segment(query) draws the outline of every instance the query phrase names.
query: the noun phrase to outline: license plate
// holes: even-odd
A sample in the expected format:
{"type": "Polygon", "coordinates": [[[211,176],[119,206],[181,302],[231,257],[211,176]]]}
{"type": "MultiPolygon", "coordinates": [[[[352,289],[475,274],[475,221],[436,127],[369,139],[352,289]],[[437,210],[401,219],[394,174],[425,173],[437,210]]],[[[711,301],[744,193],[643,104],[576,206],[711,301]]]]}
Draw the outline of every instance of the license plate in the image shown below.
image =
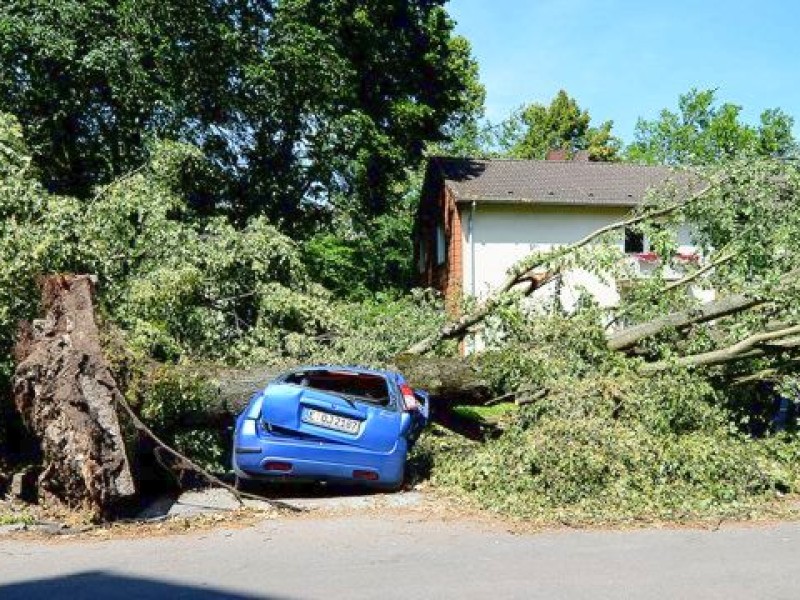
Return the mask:
{"type": "Polygon", "coordinates": [[[312,409],[307,409],[304,414],[303,420],[311,424],[330,429],[350,434],[355,434],[359,431],[360,421],[312,409]]]}

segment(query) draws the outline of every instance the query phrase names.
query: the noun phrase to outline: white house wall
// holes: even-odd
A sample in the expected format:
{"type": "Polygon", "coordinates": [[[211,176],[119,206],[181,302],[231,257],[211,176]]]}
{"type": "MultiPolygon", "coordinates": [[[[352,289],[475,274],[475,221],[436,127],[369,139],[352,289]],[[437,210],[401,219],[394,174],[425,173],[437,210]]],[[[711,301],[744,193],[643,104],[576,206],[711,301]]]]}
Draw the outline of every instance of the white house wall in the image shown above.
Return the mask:
{"type": "MultiPolygon", "coordinates": [[[[572,243],[602,227],[625,218],[631,210],[623,207],[609,207],[501,204],[477,203],[474,208],[470,203],[460,205],[462,227],[463,259],[463,290],[466,295],[484,296],[502,284],[512,266],[535,250],[548,250],[555,246],[572,243]]],[[[618,304],[619,296],[615,284],[582,270],[576,270],[565,275],[560,290],[560,300],[565,310],[571,310],[584,290],[592,294],[601,306],[612,306],[618,304]]],[[[679,252],[691,252],[693,248],[689,228],[682,228],[678,235],[679,252]]],[[[549,286],[535,294],[534,298],[542,299],[552,297],[556,286],[549,286]]],[[[623,250],[623,235],[620,233],[618,245],[623,250]]]]}
{"type": "MultiPolygon", "coordinates": [[[[555,246],[571,243],[599,228],[619,220],[630,211],[625,208],[609,208],[527,205],[491,205],[477,203],[472,228],[474,239],[474,265],[475,280],[473,286],[472,269],[473,250],[470,239],[470,206],[463,207],[462,220],[464,224],[464,292],[481,296],[502,284],[510,267],[535,250],[547,250],[555,246]]],[[[622,235],[619,244],[622,249],[622,235]]]]}

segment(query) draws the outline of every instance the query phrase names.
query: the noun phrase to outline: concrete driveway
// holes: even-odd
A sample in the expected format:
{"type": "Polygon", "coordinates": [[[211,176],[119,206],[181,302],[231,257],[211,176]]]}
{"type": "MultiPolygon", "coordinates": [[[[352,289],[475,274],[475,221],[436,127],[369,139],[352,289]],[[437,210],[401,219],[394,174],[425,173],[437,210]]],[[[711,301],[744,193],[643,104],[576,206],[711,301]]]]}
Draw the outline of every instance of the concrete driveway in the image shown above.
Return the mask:
{"type": "Polygon", "coordinates": [[[199,598],[347,599],[474,598],[636,598],[749,598],[800,599],[800,524],[728,526],[718,530],[567,531],[514,535],[498,525],[466,520],[455,521],[399,513],[320,516],[272,519],[244,529],[195,532],[178,536],[128,540],[35,542],[8,539],[0,542],[0,599],[199,598]]]}

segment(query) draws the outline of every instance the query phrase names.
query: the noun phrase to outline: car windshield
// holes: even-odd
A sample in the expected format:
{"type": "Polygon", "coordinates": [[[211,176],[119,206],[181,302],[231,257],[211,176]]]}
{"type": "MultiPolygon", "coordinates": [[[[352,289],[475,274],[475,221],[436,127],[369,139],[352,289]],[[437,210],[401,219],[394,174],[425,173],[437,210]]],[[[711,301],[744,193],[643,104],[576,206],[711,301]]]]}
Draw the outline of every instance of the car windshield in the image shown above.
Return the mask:
{"type": "Polygon", "coordinates": [[[354,400],[362,401],[387,407],[390,403],[390,397],[386,379],[379,375],[347,371],[323,370],[309,370],[290,373],[285,379],[286,383],[298,385],[324,391],[332,392],[354,400]]]}

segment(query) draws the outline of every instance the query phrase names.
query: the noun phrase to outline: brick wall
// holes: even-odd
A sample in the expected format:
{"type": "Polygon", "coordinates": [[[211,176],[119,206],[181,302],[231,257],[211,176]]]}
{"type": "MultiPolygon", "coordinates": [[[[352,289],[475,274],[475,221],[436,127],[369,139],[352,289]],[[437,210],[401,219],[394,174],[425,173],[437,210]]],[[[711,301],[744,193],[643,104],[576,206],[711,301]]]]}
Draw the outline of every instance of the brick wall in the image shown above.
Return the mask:
{"type": "MultiPolygon", "coordinates": [[[[440,291],[444,296],[447,310],[451,314],[458,314],[463,286],[462,225],[455,199],[451,191],[442,185],[436,191],[435,196],[422,200],[428,204],[421,210],[418,228],[418,241],[422,240],[425,246],[425,267],[420,276],[420,284],[440,291]],[[436,231],[438,224],[443,224],[446,250],[444,264],[437,265],[436,231]]],[[[419,261],[419,249],[417,244],[415,260],[419,261]]]]}

